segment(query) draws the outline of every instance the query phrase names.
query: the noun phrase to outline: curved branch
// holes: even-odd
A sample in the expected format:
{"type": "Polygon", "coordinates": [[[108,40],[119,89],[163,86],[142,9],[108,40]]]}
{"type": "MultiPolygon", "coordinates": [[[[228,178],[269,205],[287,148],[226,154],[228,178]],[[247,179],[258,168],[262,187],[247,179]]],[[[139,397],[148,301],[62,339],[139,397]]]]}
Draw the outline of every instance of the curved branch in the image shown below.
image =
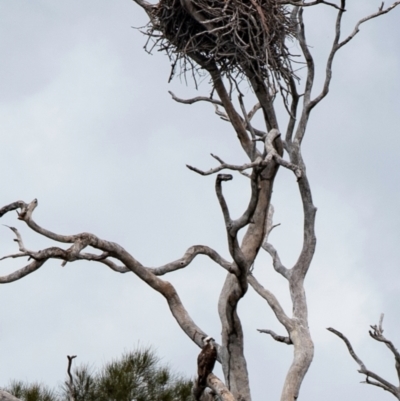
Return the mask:
{"type": "Polygon", "coordinates": [[[197,255],[205,255],[207,256],[226,270],[230,273],[234,274],[238,274],[237,268],[231,263],[226,260],[219,255],[216,251],[209,247],[201,245],[197,245],[189,248],[185,253],[183,257],[175,261],[156,268],[152,268],[148,269],[155,275],[160,276],[183,268],[189,265],[197,255]]]}
{"type": "Polygon", "coordinates": [[[233,395],[224,384],[217,376],[212,373],[211,372],[208,376],[207,381],[208,386],[219,396],[220,400],[225,401],[236,401],[236,400],[233,395]]]}
{"type": "Polygon", "coordinates": [[[288,279],[290,278],[290,273],[291,271],[284,266],[281,261],[279,255],[277,251],[272,244],[268,243],[263,243],[262,247],[265,251],[269,253],[273,260],[273,265],[274,269],[284,277],[288,279]]]}
{"type": "MultiPolygon", "coordinates": [[[[304,105],[306,105],[310,102],[311,93],[314,81],[315,71],[315,67],[313,58],[308,46],[306,38],[303,17],[303,9],[300,9],[298,13],[298,28],[297,37],[307,65],[307,76],[305,85],[304,98],[304,105]]],[[[303,114],[304,116],[304,109],[303,114]]]]}
{"type": "Polygon", "coordinates": [[[398,398],[399,398],[400,392],[399,388],[398,388],[375,373],[367,369],[365,365],[357,355],[354,350],[349,340],[340,332],[332,328],[326,328],[333,333],[343,340],[347,347],[350,354],[360,367],[358,372],[367,376],[366,383],[368,384],[377,385],[377,383],[368,381],[368,377],[375,379],[379,384],[378,386],[388,391],[398,398]]]}
{"type": "Polygon", "coordinates": [[[290,77],[289,86],[290,84],[290,93],[292,98],[292,102],[290,107],[289,120],[287,127],[285,139],[286,146],[287,145],[290,149],[296,122],[297,112],[300,97],[297,91],[296,85],[293,77],[290,77]]]}
{"type": "Polygon", "coordinates": [[[14,202],[1,208],[0,209],[0,218],[4,215],[10,211],[14,210],[21,209],[25,206],[26,206],[25,202],[21,201],[17,201],[15,202],[14,202]]]}
{"type": "MultiPolygon", "coordinates": [[[[311,191],[307,176],[303,173],[302,179],[298,181],[299,188],[303,206],[304,219],[303,234],[303,245],[298,259],[292,270],[296,271],[304,278],[310,266],[315,250],[316,246],[315,223],[316,213],[317,209],[313,203],[311,191]]],[[[301,160],[301,153],[296,156],[301,160]]]]}
{"type": "Polygon", "coordinates": [[[325,98],[329,91],[329,88],[332,76],[332,65],[334,57],[336,53],[344,44],[339,45],[340,36],[341,32],[341,25],[342,17],[344,12],[345,0],[341,0],[342,7],[339,11],[337,16],[335,28],[335,35],[331,50],[327,60],[325,77],[325,81],[321,93],[313,100],[309,102],[306,106],[306,111],[308,115],[314,107],[324,98],[325,98]]]}
{"type": "Polygon", "coordinates": [[[332,66],[333,60],[337,51],[344,46],[349,42],[356,36],[360,29],[360,25],[372,19],[388,13],[400,4],[400,1],[395,1],[392,5],[385,9],[383,8],[384,4],[383,2],[377,12],[365,17],[358,21],[353,31],[347,38],[340,42],[341,28],[341,22],[343,14],[345,11],[345,0],[341,0],[341,6],[338,13],[336,21],[335,32],[335,36],[330,53],[327,60],[325,81],[321,92],[314,100],[310,101],[307,107],[307,114],[309,114],[314,107],[323,99],[325,98],[329,91],[329,88],[332,76],[332,66]]]}
{"type": "Polygon", "coordinates": [[[275,270],[287,279],[291,279],[290,278],[291,271],[284,266],[281,261],[278,253],[274,246],[268,242],[269,235],[274,228],[280,224],[273,225],[274,206],[270,204],[266,218],[266,231],[264,239],[262,244],[262,248],[269,253],[273,260],[273,266],[275,270]]]}
{"type": "Polygon", "coordinates": [[[382,312],[380,319],[379,325],[374,325],[370,327],[374,330],[373,331],[369,331],[369,335],[375,340],[381,342],[383,342],[389,349],[393,354],[395,359],[395,365],[397,373],[399,379],[400,381],[400,354],[399,352],[391,341],[386,338],[383,334],[383,329],[382,324],[384,316],[382,312]]]}
{"type": "Polygon", "coordinates": [[[270,160],[275,159],[276,163],[284,167],[293,171],[298,180],[302,177],[302,169],[297,165],[292,163],[285,160],[280,156],[275,148],[274,143],[275,140],[281,136],[280,132],[276,129],[272,129],[265,138],[265,147],[267,154],[265,161],[267,164],[270,160]]]}
{"type": "Polygon", "coordinates": [[[211,175],[226,169],[234,171],[239,171],[241,172],[248,169],[259,166],[265,166],[269,163],[266,161],[262,161],[260,157],[252,163],[248,163],[241,165],[235,165],[223,162],[218,156],[211,154],[212,158],[213,157],[221,163],[220,166],[204,171],[190,165],[186,165],[187,168],[201,175],[206,176],[211,175]]]}
{"type": "Polygon", "coordinates": [[[208,97],[201,96],[189,99],[182,99],[177,97],[172,91],[169,91],[167,92],[171,95],[172,99],[179,103],[187,104],[191,104],[202,101],[209,102],[215,105],[222,106],[223,106],[223,103],[222,102],[212,98],[208,97]]]}
{"type": "Polygon", "coordinates": [[[215,62],[209,60],[196,53],[189,53],[188,56],[209,73],[211,77],[214,87],[223,105],[231,123],[237,134],[239,140],[243,149],[250,158],[252,157],[253,149],[253,144],[247,133],[247,131],[242,119],[234,107],[232,102],[223,82],[220,72],[215,62]]]}
{"type": "MultiPolygon", "coordinates": [[[[215,112],[223,121],[230,122],[228,115],[220,110],[219,111],[218,105],[215,105],[215,112]]],[[[265,136],[266,134],[265,132],[255,128],[256,127],[251,127],[253,131],[256,136],[261,138],[265,136]]],[[[249,113],[248,116],[250,122],[255,113],[261,106],[260,107],[258,102],[249,113]]],[[[247,131],[251,131],[249,126],[243,118],[239,115],[239,117],[244,125],[247,131]]]]}
{"type": "Polygon", "coordinates": [[[277,334],[273,331],[268,329],[257,329],[257,331],[259,331],[261,333],[269,334],[275,341],[284,343],[288,345],[293,345],[293,343],[290,338],[291,337],[286,336],[282,336],[277,334]]]}
{"type": "Polygon", "coordinates": [[[182,329],[199,347],[203,346],[202,337],[207,336],[205,332],[198,327],[192,319],[184,307],[175,289],[171,283],[162,280],[141,264],[121,246],[115,243],[103,240],[92,234],[86,233],[68,236],[56,234],[41,227],[32,220],[32,213],[38,203],[36,199],[29,204],[22,202],[17,202],[0,209],[4,215],[6,212],[20,208],[19,219],[23,220],[30,228],[42,235],[59,242],[68,243],[72,244],[70,248],[66,250],[55,247],[48,248],[38,252],[30,252],[29,256],[35,260],[27,266],[9,275],[0,278],[0,283],[7,283],[18,280],[38,269],[49,259],[60,259],[66,262],[85,259],[86,260],[95,260],[114,268],[116,267],[115,263],[106,258],[109,256],[116,259],[124,266],[132,272],[152,288],[161,294],[165,298],[174,317],[182,329]],[[102,255],[94,255],[89,253],[83,254],[79,253],[88,245],[103,252],[102,255]]]}
{"type": "Polygon", "coordinates": [[[288,317],[288,316],[285,312],[277,299],[273,293],[263,287],[253,275],[249,273],[248,278],[248,282],[259,295],[266,300],[268,304],[271,308],[280,323],[285,327],[288,332],[294,328],[292,319],[288,317]]]}
{"type": "Polygon", "coordinates": [[[344,40],[338,44],[338,49],[345,45],[356,36],[356,35],[359,31],[360,25],[372,19],[380,16],[390,12],[391,11],[400,4],[400,1],[396,1],[390,6],[386,9],[383,8],[384,4],[383,1],[377,12],[365,17],[358,21],[352,33],[344,40]]]}
{"type": "Polygon", "coordinates": [[[0,277],[0,284],[4,284],[13,282],[19,280],[24,277],[32,273],[40,268],[46,261],[47,260],[37,261],[35,260],[26,266],[10,274],[3,276],[0,277]]]}
{"type": "MultiPolygon", "coordinates": [[[[250,120],[243,101],[243,95],[241,94],[239,94],[238,99],[239,101],[246,126],[250,132],[253,142],[253,154],[255,151],[255,146],[256,146],[254,141],[256,137],[256,134],[251,124],[251,122],[250,120]]],[[[254,156],[254,154],[252,158],[253,160],[254,156]]]]}

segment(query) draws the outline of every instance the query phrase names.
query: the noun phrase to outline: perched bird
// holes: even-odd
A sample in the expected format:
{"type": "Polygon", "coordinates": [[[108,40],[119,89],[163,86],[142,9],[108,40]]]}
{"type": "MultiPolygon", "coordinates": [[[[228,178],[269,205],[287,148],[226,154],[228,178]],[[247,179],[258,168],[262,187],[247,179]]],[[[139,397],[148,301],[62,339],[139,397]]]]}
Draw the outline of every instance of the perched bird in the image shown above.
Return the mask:
{"type": "Polygon", "coordinates": [[[209,336],[203,338],[204,345],[199,355],[197,360],[198,366],[198,386],[205,387],[207,382],[207,377],[212,371],[214,367],[217,356],[217,350],[214,343],[215,340],[209,336]]]}

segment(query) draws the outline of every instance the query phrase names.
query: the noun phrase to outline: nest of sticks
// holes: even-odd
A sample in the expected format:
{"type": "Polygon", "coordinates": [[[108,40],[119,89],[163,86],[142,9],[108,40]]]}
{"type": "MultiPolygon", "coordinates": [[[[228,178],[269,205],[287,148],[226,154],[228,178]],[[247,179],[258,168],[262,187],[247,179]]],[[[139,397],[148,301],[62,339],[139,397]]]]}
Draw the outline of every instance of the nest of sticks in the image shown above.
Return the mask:
{"type": "Polygon", "coordinates": [[[294,37],[296,27],[290,17],[290,10],[278,0],[159,0],[159,3],[152,8],[151,17],[146,34],[150,37],[146,47],[150,51],[156,48],[167,53],[172,62],[171,79],[178,68],[184,74],[188,71],[200,72],[201,68],[193,62],[192,55],[199,56],[203,60],[215,62],[225,76],[236,78],[254,74],[265,80],[278,80],[283,79],[287,82],[290,77],[295,76],[291,67],[292,56],[289,51],[287,45],[288,40],[294,37]]]}

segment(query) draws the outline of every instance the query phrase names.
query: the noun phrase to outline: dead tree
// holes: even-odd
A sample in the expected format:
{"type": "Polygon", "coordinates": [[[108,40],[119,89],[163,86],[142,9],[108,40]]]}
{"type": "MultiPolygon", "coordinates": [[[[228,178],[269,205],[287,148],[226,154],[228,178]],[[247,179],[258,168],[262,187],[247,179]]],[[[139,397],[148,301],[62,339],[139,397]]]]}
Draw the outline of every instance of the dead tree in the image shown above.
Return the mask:
{"type": "MultiPolygon", "coordinates": [[[[363,383],[372,385],[380,388],[390,393],[400,401],[400,386],[391,383],[379,375],[367,368],[365,364],[357,355],[347,337],[340,332],[333,328],[328,328],[328,330],[335,334],[344,341],[352,358],[356,361],[360,368],[358,372],[366,376],[365,381],[363,383]]],[[[384,331],[382,326],[384,314],[382,314],[378,325],[370,325],[371,329],[368,334],[376,341],[384,343],[394,356],[397,376],[400,381],[400,354],[392,342],[386,338],[383,334],[384,331]]]]}
{"type": "Polygon", "coordinates": [[[265,300],[285,330],[286,335],[279,335],[270,330],[260,330],[280,342],[293,347],[293,359],[283,386],[281,401],[295,401],[298,397],[302,382],[313,359],[314,347],[308,325],[308,315],[304,281],[312,261],[316,245],[315,226],[316,208],[313,203],[311,188],[302,154],[302,144],[312,110],[328,95],[332,76],[332,63],[338,51],[355,37],[363,23],[389,12],[399,5],[400,0],[385,8],[383,4],[372,14],[359,20],[351,33],[343,38],[341,33],[342,19],[346,10],[346,1],[258,0],[229,0],[222,2],[207,0],[161,0],[155,5],[143,0],[134,0],[149,16],[149,23],[144,33],[148,36],[147,49],[156,48],[165,52],[172,61],[171,79],[176,73],[193,75],[195,83],[198,75],[208,74],[212,89],[210,96],[183,99],[171,94],[175,101],[188,104],[204,101],[214,104],[218,116],[230,123],[248,160],[246,164],[238,165],[214,155],[219,165],[206,171],[188,165],[191,170],[202,175],[216,174],[215,189],[223,216],[231,260],[224,259],[216,250],[204,245],[191,246],[180,259],[156,268],[147,267],[137,260],[130,252],[119,245],[89,233],[62,236],[41,226],[33,219],[33,213],[38,204],[36,199],[29,203],[18,201],[0,208],[0,217],[11,211],[18,210],[18,218],[39,235],[68,246],[54,246],[37,251],[27,249],[18,230],[12,227],[20,252],[1,258],[28,258],[28,264],[12,273],[0,278],[0,283],[11,283],[34,272],[50,259],[61,259],[62,265],[79,260],[96,261],[119,273],[133,273],[164,297],[174,318],[190,340],[202,347],[202,338],[209,335],[190,316],[173,285],[160,277],[186,267],[199,255],[205,255],[228,272],[221,290],[218,306],[222,334],[218,345],[218,361],[222,364],[224,380],[210,374],[206,384],[223,400],[252,400],[244,350],[243,328],[237,308],[240,301],[247,293],[249,285],[265,300]],[[283,266],[277,249],[267,239],[273,227],[271,199],[275,177],[280,167],[293,171],[293,185],[297,185],[303,208],[303,245],[294,266],[283,266]],[[334,39],[325,66],[325,79],[316,96],[312,95],[315,73],[314,59],[307,42],[303,15],[309,7],[327,7],[335,14],[334,39]],[[293,307],[291,315],[284,311],[277,297],[261,284],[251,272],[260,249],[264,249],[271,257],[274,270],[287,280],[293,307]],[[233,179],[233,172],[245,174],[249,179],[250,194],[247,208],[239,218],[233,220],[222,187],[233,179]],[[241,88],[243,82],[251,87],[258,104],[247,110],[241,88]],[[278,121],[275,108],[279,100],[285,106],[288,121],[285,127],[278,121]],[[264,129],[254,127],[252,121],[257,111],[262,111],[264,129]],[[296,74],[294,64],[300,61],[306,72],[303,82],[296,74]],[[291,54],[287,46],[288,41],[297,42],[300,54],[291,54]],[[224,170],[231,170],[232,174],[220,173],[224,170]],[[245,230],[244,235],[239,237],[240,230],[245,230]]]}

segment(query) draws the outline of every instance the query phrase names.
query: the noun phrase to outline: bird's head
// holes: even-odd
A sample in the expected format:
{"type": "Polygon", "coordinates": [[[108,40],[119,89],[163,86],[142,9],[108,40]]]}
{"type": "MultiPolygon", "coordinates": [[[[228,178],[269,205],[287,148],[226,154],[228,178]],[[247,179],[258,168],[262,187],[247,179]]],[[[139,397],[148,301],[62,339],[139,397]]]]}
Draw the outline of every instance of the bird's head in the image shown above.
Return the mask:
{"type": "Polygon", "coordinates": [[[211,345],[215,340],[210,336],[205,337],[203,339],[203,343],[206,345],[210,343],[211,341],[211,345]]]}

